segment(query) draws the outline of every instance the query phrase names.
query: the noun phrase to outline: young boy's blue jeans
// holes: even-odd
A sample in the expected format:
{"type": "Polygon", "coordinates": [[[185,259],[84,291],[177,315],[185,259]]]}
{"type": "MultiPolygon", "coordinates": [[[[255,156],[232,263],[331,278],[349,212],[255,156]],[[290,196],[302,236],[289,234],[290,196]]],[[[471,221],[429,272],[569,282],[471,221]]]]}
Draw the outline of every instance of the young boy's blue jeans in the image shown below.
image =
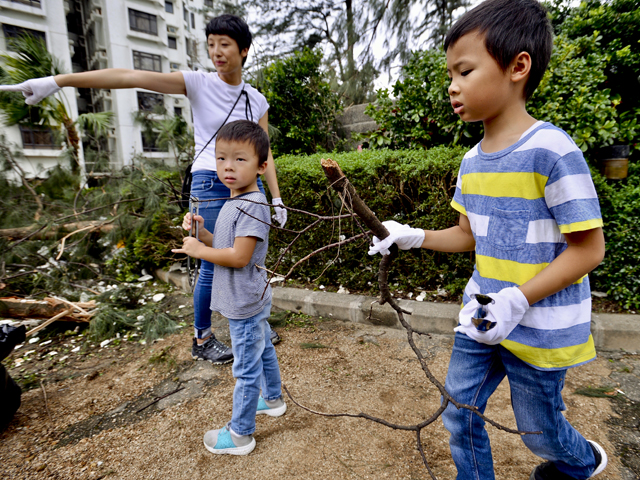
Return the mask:
{"type": "Polygon", "coordinates": [[[229,319],[230,331],[234,361],[232,371],[236,381],[233,396],[233,409],[231,423],[232,430],[238,435],[251,435],[255,430],[256,412],[261,389],[264,400],[276,400],[281,397],[281,381],[279,367],[275,349],[270,340],[269,336],[270,328],[267,320],[270,316],[271,304],[269,303],[261,312],[254,316],[246,319],[229,319]]]}
{"type": "MultiPolygon", "coordinates": [[[[204,218],[205,228],[213,234],[218,215],[226,200],[206,201],[208,200],[230,198],[230,191],[220,180],[215,171],[199,170],[193,173],[191,195],[197,197],[200,201],[199,214],[204,218]]],[[[215,264],[202,260],[198,279],[194,291],[194,325],[196,338],[206,338],[211,333],[211,317],[212,313],[210,309],[214,268],[215,264]]],[[[258,186],[261,192],[264,193],[263,183],[258,178],[258,186]]]]}
{"type": "MultiPolygon", "coordinates": [[[[476,406],[483,414],[488,400],[506,375],[508,379],[511,392],[511,401],[519,431],[543,431],[542,435],[530,434],[521,437],[527,447],[535,454],[554,463],[560,471],[576,479],[587,479],[596,468],[596,460],[590,445],[570,424],[562,413],[566,408],[561,396],[566,370],[552,371],[543,371],[532,368],[502,346],[481,344],[461,333],[456,333],[445,386],[450,395],[458,402],[476,406]]],[[[442,416],[444,425],[450,433],[450,450],[458,471],[457,480],[477,480],[494,479],[493,463],[489,439],[482,420],[476,415],[465,409],[458,410],[454,405],[449,404],[442,416]]]]}

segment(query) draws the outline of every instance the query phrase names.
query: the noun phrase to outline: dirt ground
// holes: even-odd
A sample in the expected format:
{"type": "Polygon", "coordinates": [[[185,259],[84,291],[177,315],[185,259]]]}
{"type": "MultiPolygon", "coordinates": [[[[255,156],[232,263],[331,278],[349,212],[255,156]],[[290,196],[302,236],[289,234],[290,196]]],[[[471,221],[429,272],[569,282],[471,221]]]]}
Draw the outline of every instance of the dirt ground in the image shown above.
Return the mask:
{"type": "MultiPolygon", "coordinates": [[[[281,418],[257,417],[256,450],[246,457],[217,456],[208,452],[201,443],[206,430],[223,426],[231,417],[233,381],[230,365],[216,366],[190,360],[191,331],[188,327],[148,346],[132,341],[113,342],[101,348],[81,338],[57,335],[50,344],[22,347],[36,350],[33,362],[15,366],[15,358],[24,354],[18,350],[6,361],[12,376],[33,387],[22,395],[22,405],[8,429],[0,435],[0,477],[4,479],[197,479],[201,478],[378,479],[418,479],[429,478],[415,445],[415,433],[398,431],[361,419],[319,417],[303,410],[287,399],[288,412],[281,418]],[[81,345],[79,353],[63,353],[81,345]],[[171,405],[171,397],[185,399],[171,405]],[[164,400],[148,405],[165,394],[164,400]]],[[[364,412],[398,424],[413,425],[431,416],[441,402],[437,390],[425,378],[403,331],[301,316],[276,329],[283,339],[277,346],[283,381],[299,402],[322,412],[364,412]]],[[[565,390],[566,416],[586,437],[602,444],[608,452],[613,452],[611,418],[617,418],[610,399],[574,394],[576,390],[605,385],[614,367],[609,359],[602,358],[568,373],[565,390]]],[[[517,436],[489,427],[497,479],[526,479],[540,460],[529,452],[517,436]]],[[[430,465],[439,479],[455,479],[455,469],[449,451],[447,434],[440,419],[423,431],[422,441],[430,465]]],[[[430,356],[430,369],[444,383],[452,342],[450,335],[419,338],[419,348],[430,356]]],[[[507,382],[503,382],[491,400],[486,415],[504,425],[515,429],[507,382]]],[[[600,479],[622,480],[620,459],[614,453],[600,479]]],[[[217,336],[228,342],[228,330],[219,318],[217,336]]]]}

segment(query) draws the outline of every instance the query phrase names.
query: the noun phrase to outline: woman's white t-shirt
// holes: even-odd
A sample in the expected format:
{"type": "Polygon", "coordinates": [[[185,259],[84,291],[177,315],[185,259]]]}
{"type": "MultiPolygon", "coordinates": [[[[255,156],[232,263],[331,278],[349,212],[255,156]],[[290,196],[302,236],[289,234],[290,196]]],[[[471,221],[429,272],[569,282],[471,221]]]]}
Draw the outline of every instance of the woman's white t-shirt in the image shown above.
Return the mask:
{"type": "MultiPolygon", "coordinates": [[[[269,107],[265,97],[253,87],[243,82],[239,85],[235,86],[230,85],[221,80],[216,72],[210,73],[198,71],[182,71],[186,87],[187,97],[190,102],[193,115],[195,144],[195,152],[197,156],[215,132],[219,129],[244,87],[249,99],[249,105],[247,105],[247,96],[242,95],[226,123],[247,118],[257,123],[263,117],[269,107]]],[[[215,139],[213,139],[192,165],[192,172],[199,170],[209,170],[216,171],[215,139]]]]}

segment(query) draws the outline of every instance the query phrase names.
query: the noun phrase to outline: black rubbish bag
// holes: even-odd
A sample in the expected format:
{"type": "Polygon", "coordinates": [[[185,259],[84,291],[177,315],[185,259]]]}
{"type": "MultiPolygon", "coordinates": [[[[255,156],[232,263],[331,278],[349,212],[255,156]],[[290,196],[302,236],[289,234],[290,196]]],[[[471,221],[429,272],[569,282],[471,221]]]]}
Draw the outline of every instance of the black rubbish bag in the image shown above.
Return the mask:
{"type": "MultiPolygon", "coordinates": [[[[0,363],[0,432],[6,428],[21,404],[21,389],[11,377],[5,367],[0,363]]],[[[26,330],[25,326],[13,327],[5,324],[0,327],[0,360],[4,359],[13,351],[15,346],[25,341],[26,335],[26,330]]]]}

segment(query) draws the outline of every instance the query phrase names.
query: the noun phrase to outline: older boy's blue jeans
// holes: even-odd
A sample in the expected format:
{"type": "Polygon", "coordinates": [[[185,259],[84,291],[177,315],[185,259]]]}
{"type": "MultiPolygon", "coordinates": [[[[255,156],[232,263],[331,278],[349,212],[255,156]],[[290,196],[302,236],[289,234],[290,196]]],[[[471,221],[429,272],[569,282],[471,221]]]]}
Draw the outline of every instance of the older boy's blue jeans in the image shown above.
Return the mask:
{"type": "Polygon", "coordinates": [[[230,331],[234,361],[232,371],[236,381],[233,396],[233,409],[231,423],[232,430],[239,435],[251,435],[255,430],[256,412],[261,389],[264,400],[275,400],[281,397],[281,382],[279,366],[275,349],[270,340],[269,336],[270,328],[267,320],[270,316],[271,304],[269,303],[261,312],[250,318],[237,320],[229,319],[230,331]]]}
{"type": "MultiPolygon", "coordinates": [[[[200,201],[199,213],[204,219],[206,229],[213,233],[218,216],[226,200],[206,201],[207,200],[230,198],[230,191],[220,180],[215,171],[199,170],[193,173],[191,195],[197,197],[200,201]]],[[[200,338],[206,338],[211,333],[211,317],[212,313],[210,309],[214,268],[215,264],[202,260],[198,279],[194,291],[194,317],[195,337],[200,338]]],[[[258,178],[258,186],[261,192],[264,193],[263,183],[258,178]]]]}
{"type": "MultiPolygon", "coordinates": [[[[546,460],[553,461],[559,470],[576,479],[587,479],[596,468],[596,460],[590,445],[569,423],[562,413],[566,408],[561,396],[566,370],[552,371],[543,371],[532,368],[503,347],[481,344],[461,333],[456,333],[445,386],[450,395],[458,402],[476,406],[483,414],[489,398],[506,375],[509,381],[512,405],[516,419],[518,431],[543,431],[541,435],[531,434],[520,437],[532,452],[546,460]]],[[[442,416],[444,425],[450,433],[450,450],[458,471],[457,480],[477,480],[494,479],[493,463],[489,439],[482,420],[476,415],[465,409],[458,409],[450,403],[442,416]]]]}

